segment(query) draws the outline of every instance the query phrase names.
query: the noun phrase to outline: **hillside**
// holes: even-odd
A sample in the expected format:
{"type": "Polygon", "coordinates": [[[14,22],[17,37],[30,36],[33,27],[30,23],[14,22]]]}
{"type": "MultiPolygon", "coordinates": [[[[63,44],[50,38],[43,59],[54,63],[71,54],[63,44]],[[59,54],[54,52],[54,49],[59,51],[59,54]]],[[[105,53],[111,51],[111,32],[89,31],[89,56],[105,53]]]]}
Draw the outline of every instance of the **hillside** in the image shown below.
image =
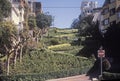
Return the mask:
{"type": "MultiPolygon", "coordinates": [[[[38,80],[44,81],[43,80],[55,78],[63,77],[75,75],[82,74],[86,73],[93,65],[94,60],[90,58],[89,59],[84,57],[78,56],[76,56],[76,55],[83,46],[79,45],[75,45],[71,43],[77,38],[77,30],[65,29],[60,29],[52,28],[48,30],[50,31],[43,37],[44,38],[40,41],[42,45],[43,44],[44,47],[41,49],[35,49],[30,51],[26,54],[24,54],[23,58],[22,63],[17,62],[16,66],[14,69],[11,65],[10,70],[10,76],[15,78],[6,77],[8,78],[6,78],[2,76],[2,78],[10,80],[21,80],[19,79],[25,80],[29,80],[33,79],[38,80]]],[[[33,81],[35,80],[32,80],[33,81]]]]}

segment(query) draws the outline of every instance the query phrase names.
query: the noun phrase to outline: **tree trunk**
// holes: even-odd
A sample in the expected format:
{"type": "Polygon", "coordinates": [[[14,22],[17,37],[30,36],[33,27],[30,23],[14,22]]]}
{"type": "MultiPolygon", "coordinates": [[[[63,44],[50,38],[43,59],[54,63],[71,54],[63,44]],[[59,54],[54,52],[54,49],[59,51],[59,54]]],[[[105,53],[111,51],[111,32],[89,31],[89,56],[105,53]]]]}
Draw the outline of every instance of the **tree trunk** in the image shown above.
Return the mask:
{"type": "Polygon", "coordinates": [[[23,45],[21,45],[20,48],[20,57],[19,60],[21,64],[22,61],[22,55],[23,49],[23,45]]]}
{"type": "Polygon", "coordinates": [[[38,45],[38,36],[37,34],[36,41],[38,45]]]}
{"type": "Polygon", "coordinates": [[[36,38],[36,42],[38,45],[38,34],[36,38]]]}
{"type": "Polygon", "coordinates": [[[14,68],[16,66],[16,62],[18,53],[18,49],[19,48],[15,49],[15,53],[14,60],[14,68]]]}
{"type": "Polygon", "coordinates": [[[10,61],[10,57],[11,56],[7,55],[7,65],[6,69],[7,71],[7,75],[9,75],[9,71],[10,61]]]}
{"type": "Polygon", "coordinates": [[[41,39],[40,37],[41,41],[43,38],[43,34],[44,30],[42,28],[41,30],[41,39]]]}

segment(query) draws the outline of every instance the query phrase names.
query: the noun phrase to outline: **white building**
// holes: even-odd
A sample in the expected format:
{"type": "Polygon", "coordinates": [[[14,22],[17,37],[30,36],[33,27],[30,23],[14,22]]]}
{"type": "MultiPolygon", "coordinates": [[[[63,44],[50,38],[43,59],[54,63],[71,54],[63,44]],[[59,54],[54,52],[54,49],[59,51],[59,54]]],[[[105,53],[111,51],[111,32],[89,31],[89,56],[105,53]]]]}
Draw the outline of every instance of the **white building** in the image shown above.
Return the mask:
{"type": "Polygon", "coordinates": [[[25,0],[10,0],[12,6],[10,18],[9,18],[11,22],[12,20],[17,27],[18,31],[22,30],[23,29],[24,15],[24,9],[25,11],[24,7],[24,3],[27,1],[25,0]]]}
{"type": "Polygon", "coordinates": [[[81,18],[83,18],[94,13],[93,9],[98,7],[98,2],[97,1],[93,1],[83,0],[81,3],[81,18]]]}

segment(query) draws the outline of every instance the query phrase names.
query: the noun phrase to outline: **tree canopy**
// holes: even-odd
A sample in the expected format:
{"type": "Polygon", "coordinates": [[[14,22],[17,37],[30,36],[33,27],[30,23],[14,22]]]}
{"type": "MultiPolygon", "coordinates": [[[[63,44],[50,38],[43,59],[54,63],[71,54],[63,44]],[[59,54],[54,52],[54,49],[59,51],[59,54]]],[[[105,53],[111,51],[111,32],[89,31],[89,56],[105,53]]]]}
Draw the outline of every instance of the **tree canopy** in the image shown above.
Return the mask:
{"type": "Polygon", "coordinates": [[[11,48],[13,44],[12,45],[13,41],[13,38],[11,37],[15,37],[17,35],[17,31],[15,30],[17,30],[15,26],[12,22],[6,21],[8,22],[0,22],[0,50],[1,48],[0,53],[2,54],[6,52],[5,48],[4,47],[5,45],[8,49],[12,49],[11,48]]]}
{"type": "Polygon", "coordinates": [[[32,28],[37,27],[36,23],[36,19],[34,15],[29,15],[28,18],[28,23],[29,29],[34,29],[32,28]]]}
{"type": "Polygon", "coordinates": [[[41,13],[36,16],[36,20],[37,26],[41,29],[48,27],[52,25],[52,22],[53,20],[51,15],[41,13]]]}
{"type": "Polygon", "coordinates": [[[76,19],[72,22],[71,27],[72,28],[78,29],[80,25],[79,22],[80,24],[80,20],[78,18],[76,19]]]}
{"type": "Polygon", "coordinates": [[[79,29],[79,34],[85,36],[93,34],[94,30],[93,30],[95,26],[95,23],[92,22],[93,16],[91,15],[88,16],[82,19],[78,18],[80,19],[75,19],[72,24],[71,26],[72,28],[76,28],[79,29]]]}
{"type": "Polygon", "coordinates": [[[4,18],[8,17],[10,14],[11,9],[11,5],[9,1],[10,0],[0,0],[0,21],[4,18]]]}

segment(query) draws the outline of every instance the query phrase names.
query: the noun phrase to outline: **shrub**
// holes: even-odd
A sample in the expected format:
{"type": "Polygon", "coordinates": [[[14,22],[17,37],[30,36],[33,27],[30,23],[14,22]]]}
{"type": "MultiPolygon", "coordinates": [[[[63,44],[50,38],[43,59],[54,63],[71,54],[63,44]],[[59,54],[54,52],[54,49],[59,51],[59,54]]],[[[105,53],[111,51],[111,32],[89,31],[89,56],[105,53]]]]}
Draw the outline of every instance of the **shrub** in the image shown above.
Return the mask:
{"type": "Polygon", "coordinates": [[[54,52],[54,53],[49,51],[48,53],[46,50],[40,51],[42,50],[34,50],[30,51],[30,54],[28,54],[24,55],[22,63],[17,62],[16,67],[13,69],[10,68],[11,75],[9,76],[4,75],[0,76],[1,80],[6,81],[43,81],[48,79],[57,78],[65,77],[70,76],[81,74],[85,73],[92,67],[93,63],[91,59],[84,58],[82,57],[78,57],[73,55],[67,54],[69,55],[65,54],[62,54],[54,52]]]}
{"type": "Polygon", "coordinates": [[[56,45],[60,43],[59,42],[57,39],[54,39],[50,40],[50,44],[52,45],[56,45]]]}
{"type": "Polygon", "coordinates": [[[103,72],[103,79],[108,80],[113,80],[120,79],[120,73],[115,73],[103,72]]]}
{"type": "Polygon", "coordinates": [[[76,33],[78,32],[78,29],[65,29],[63,30],[62,28],[61,30],[57,30],[57,32],[65,33],[63,32],[68,33],[73,33],[71,32],[76,33]]]}
{"type": "Polygon", "coordinates": [[[78,68],[73,68],[68,70],[64,70],[52,72],[44,73],[36,73],[24,74],[12,75],[6,76],[8,75],[2,75],[0,76],[0,80],[5,81],[39,81],[37,80],[42,81],[44,81],[48,79],[59,78],[61,78],[71,76],[82,74],[87,73],[87,71],[91,68],[89,67],[85,67],[84,69],[78,68]]]}
{"type": "Polygon", "coordinates": [[[53,37],[56,37],[62,38],[65,37],[75,37],[75,34],[65,34],[61,35],[57,35],[53,37]]]}

